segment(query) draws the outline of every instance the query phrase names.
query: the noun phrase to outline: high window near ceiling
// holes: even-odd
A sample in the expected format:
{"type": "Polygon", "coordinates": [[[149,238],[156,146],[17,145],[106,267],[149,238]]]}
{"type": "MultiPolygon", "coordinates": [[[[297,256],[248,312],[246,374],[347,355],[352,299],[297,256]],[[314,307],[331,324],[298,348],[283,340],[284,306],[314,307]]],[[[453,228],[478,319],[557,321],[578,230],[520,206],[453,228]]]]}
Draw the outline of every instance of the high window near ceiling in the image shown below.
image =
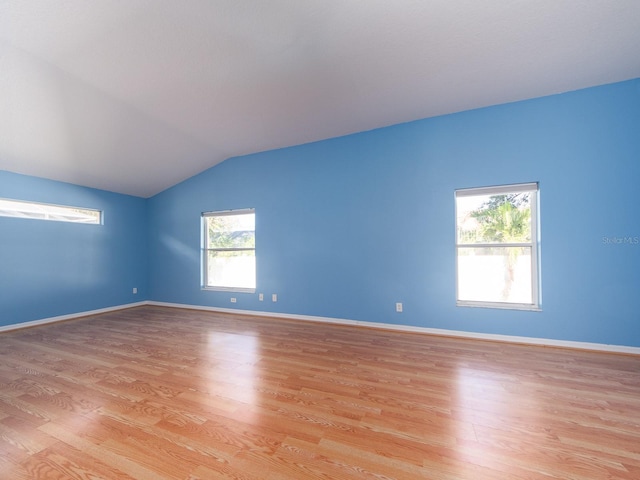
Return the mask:
{"type": "Polygon", "coordinates": [[[57,205],[0,198],[0,216],[30,219],[58,221],[73,223],[98,224],[102,224],[102,211],[78,207],[57,205]]]}
{"type": "Polygon", "coordinates": [[[456,257],[457,305],[536,310],[540,309],[538,246],[538,183],[513,185],[464,189],[455,191],[456,231],[456,257]]]}
{"type": "Polygon", "coordinates": [[[244,292],[254,292],[256,287],[255,209],[244,209],[202,213],[203,246],[202,253],[202,281],[204,289],[237,291],[244,292]]]}

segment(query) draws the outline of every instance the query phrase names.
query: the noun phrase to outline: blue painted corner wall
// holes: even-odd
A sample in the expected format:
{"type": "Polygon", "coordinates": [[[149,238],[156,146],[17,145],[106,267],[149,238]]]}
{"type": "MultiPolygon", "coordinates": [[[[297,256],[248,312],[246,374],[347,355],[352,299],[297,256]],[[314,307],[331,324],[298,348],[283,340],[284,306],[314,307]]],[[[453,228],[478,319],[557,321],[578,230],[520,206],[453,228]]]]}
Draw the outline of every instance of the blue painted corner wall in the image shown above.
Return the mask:
{"type": "Polygon", "coordinates": [[[104,225],[91,225],[17,218],[0,217],[0,326],[4,326],[132,303],[145,300],[148,294],[147,203],[145,199],[117,194],[39,178],[0,171],[0,197],[62,205],[75,206],[103,210],[104,225]],[[134,287],[138,288],[138,295],[132,293],[134,287]]]}
{"type": "Polygon", "coordinates": [[[149,199],[149,298],[156,301],[328,317],[484,333],[633,346],[640,346],[640,245],[632,240],[640,237],[638,186],[640,179],[640,79],[574,92],[432,118],[323,141],[245,156],[232,158],[149,199]],[[455,307],[454,189],[539,181],[540,197],[542,312],[455,307]],[[255,207],[256,211],[257,289],[255,294],[236,293],[237,303],[230,304],[230,293],[203,291],[200,287],[200,212],[255,207]],[[404,313],[394,312],[395,301],[404,303],[404,313]],[[278,293],[278,303],[270,302],[271,293],[278,293]],[[265,302],[258,301],[258,292],[265,293],[265,302]]]}

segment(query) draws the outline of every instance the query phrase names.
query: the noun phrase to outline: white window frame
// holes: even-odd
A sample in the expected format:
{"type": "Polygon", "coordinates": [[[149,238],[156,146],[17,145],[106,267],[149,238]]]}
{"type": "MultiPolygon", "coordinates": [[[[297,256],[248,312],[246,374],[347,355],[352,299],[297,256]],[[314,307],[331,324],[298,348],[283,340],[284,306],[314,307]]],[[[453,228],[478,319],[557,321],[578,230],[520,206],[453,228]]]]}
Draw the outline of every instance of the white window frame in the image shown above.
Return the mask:
{"type": "Polygon", "coordinates": [[[539,187],[538,182],[530,183],[460,189],[455,191],[454,199],[455,211],[455,239],[456,247],[455,251],[456,267],[455,273],[456,289],[456,305],[466,307],[479,307],[537,311],[541,311],[540,278],[539,249],[540,238],[539,233],[539,216],[538,212],[539,196],[539,187]],[[488,247],[529,247],[531,251],[531,293],[532,303],[499,302],[491,301],[480,301],[460,300],[458,291],[459,283],[458,252],[460,248],[486,248],[488,247]],[[475,243],[471,244],[459,243],[458,238],[458,230],[457,199],[461,197],[498,195],[530,192],[531,226],[531,241],[519,243],[475,243]]]}
{"type": "Polygon", "coordinates": [[[53,221],[72,223],[88,224],[99,225],[103,225],[103,212],[99,210],[73,206],[68,206],[4,198],[0,198],[0,216],[5,217],[29,219],[53,221]]]}
{"type": "MultiPolygon", "coordinates": [[[[225,248],[208,248],[208,237],[207,218],[225,216],[233,216],[253,214],[255,219],[255,208],[249,208],[247,209],[242,209],[219,211],[203,212],[201,216],[202,244],[201,276],[202,290],[235,292],[248,293],[255,293],[256,288],[217,286],[213,286],[209,285],[208,273],[209,269],[208,266],[209,252],[214,251],[253,251],[255,260],[256,248],[239,247],[225,248]]],[[[257,278],[254,280],[257,282],[257,278]]]]}

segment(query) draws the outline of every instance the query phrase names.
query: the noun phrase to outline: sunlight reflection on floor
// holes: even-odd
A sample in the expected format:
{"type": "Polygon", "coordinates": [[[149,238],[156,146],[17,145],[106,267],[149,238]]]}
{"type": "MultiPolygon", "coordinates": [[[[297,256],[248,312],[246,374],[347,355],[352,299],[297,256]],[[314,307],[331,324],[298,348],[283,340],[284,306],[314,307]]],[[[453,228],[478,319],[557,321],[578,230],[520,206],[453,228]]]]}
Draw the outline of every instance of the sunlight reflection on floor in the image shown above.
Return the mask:
{"type": "Polygon", "coordinates": [[[255,405],[257,391],[259,379],[259,369],[257,365],[260,359],[259,351],[260,347],[258,336],[251,334],[238,334],[219,332],[210,332],[208,337],[207,356],[211,366],[208,391],[216,395],[228,398],[236,402],[241,402],[250,406],[255,405]],[[231,351],[233,355],[229,355],[231,351]]]}

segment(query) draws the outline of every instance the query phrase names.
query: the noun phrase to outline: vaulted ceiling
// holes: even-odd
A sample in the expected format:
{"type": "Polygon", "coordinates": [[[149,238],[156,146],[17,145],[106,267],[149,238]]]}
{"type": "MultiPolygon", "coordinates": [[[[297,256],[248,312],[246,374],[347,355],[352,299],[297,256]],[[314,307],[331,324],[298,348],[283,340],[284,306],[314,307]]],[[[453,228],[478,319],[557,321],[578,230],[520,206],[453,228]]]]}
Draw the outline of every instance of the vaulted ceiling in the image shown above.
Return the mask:
{"type": "Polygon", "coordinates": [[[530,98],[640,77],[640,0],[105,0],[0,0],[0,169],[44,177],[144,197],[149,196],[233,156],[309,142],[422,118],[530,98]]]}

